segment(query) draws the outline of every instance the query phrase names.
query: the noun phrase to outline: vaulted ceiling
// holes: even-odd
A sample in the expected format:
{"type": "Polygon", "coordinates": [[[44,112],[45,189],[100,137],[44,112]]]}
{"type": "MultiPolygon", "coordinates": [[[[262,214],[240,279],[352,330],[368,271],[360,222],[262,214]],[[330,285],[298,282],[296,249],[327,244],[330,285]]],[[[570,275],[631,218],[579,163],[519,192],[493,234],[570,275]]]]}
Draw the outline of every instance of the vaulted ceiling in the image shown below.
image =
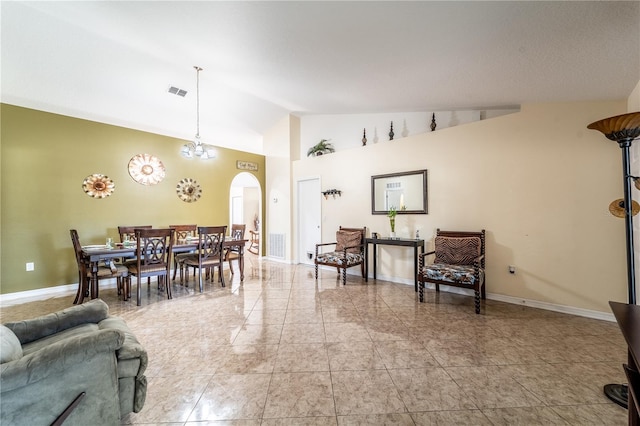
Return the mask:
{"type": "Polygon", "coordinates": [[[204,68],[200,76],[200,132],[205,143],[253,152],[262,153],[262,133],[288,114],[334,114],[503,108],[534,102],[626,99],[640,79],[640,2],[518,1],[377,2],[315,1],[284,2],[150,1],[42,2],[1,1],[1,92],[2,102],[191,140],[196,129],[196,65],[204,68]],[[188,91],[184,98],[167,92],[171,85],[188,91]]]}

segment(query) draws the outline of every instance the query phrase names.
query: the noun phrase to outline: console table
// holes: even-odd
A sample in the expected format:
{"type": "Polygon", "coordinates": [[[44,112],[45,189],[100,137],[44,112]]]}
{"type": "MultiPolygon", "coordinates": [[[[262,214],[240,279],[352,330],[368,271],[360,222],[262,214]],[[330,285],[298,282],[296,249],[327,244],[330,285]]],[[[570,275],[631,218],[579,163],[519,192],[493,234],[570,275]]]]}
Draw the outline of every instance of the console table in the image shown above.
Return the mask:
{"type": "Polygon", "coordinates": [[[639,425],[640,421],[639,412],[640,410],[638,397],[640,397],[640,376],[638,372],[639,359],[640,355],[640,306],[610,301],[609,303],[618,324],[628,346],[628,365],[624,366],[628,381],[628,407],[629,425],[639,425]]]}
{"type": "Polygon", "coordinates": [[[385,238],[365,238],[366,249],[365,252],[365,282],[368,282],[368,268],[369,248],[369,244],[373,244],[373,278],[376,279],[377,275],[377,245],[383,245],[413,247],[414,249],[414,283],[415,291],[418,292],[418,249],[420,249],[420,253],[424,253],[424,240],[420,239],[385,238]]]}

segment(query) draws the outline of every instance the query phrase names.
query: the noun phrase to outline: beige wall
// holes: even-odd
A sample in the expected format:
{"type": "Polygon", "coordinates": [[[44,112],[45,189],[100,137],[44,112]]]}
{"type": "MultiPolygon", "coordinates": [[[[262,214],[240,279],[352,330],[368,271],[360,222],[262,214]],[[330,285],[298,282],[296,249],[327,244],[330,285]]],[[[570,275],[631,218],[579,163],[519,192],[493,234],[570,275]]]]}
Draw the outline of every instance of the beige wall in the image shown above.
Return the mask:
{"type": "Polygon", "coordinates": [[[6,293],[77,283],[77,269],[69,235],[69,229],[77,229],[83,244],[104,243],[106,235],[118,239],[117,226],[150,224],[156,227],[165,227],[171,224],[192,223],[203,225],[228,224],[229,209],[228,204],[231,181],[237,173],[236,160],[258,162],[258,172],[253,172],[264,189],[265,181],[265,156],[220,148],[216,159],[204,161],[186,159],[180,156],[179,149],[185,141],[143,132],[3,104],[1,108],[1,174],[1,250],[2,255],[0,291],[6,293]],[[156,186],[144,186],[137,183],[128,175],[128,162],[135,154],[148,153],[159,157],[166,169],[166,178],[156,186]],[[85,177],[94,173],[104,174],[115,180],[114,194],[104,199],[92,199],[83,192],[82,183],[85,177]],[[176,185],[180,179],[188,177],[197,180],[203,190],[202,198],[197,203],[185,203],[176,196],[176,185]],[[25,262],[35,262],[35,272],[25,272],[25,262]]]}
{"type": "MultiPolygon", "coordinates": [[[[299,154],[299,118],[291,115],[283,118],[264,135],[264,149],[268,154],[266,160],[267,164],[266,225],[263,230],[263,238],[267,241],[270,234],[285,234],[285,254],[284,259],[291,259],[293,235],[292,224],[292,207],[291,196],[292,190],[291,159],[299,154]]],[[[273,255],[269,250],[268,240],[264,246],[268,257],[273,255]]]]}
{"type": "MultiPolygon", "coordinates": [[[[608,102],[543,104],[523,105],[521,112],[474,123],[313,158],[306,158],[293,163],[293,180],[311,176],[321,176],[322,187],[342,189],[342,197],[322,202],[323,214],[322,233],[324,242],[333,241],[337,226],[365,226],[384,235],[390,232],[387,216],[370,215],[370,175],[428,168],[428,215],[400,215],[396,220],[397,236],[411,237],[419,227],[422,238],[430,240],[437,229],[487,230],[487,289],[489,293],[604,312],[609,312],[608,300],[626,301],[624,222],[608,213],[608,203],[621,196],[619,147],[595,131],[585,129],[588,124],[602,118],[626,112],[626,101],[608,102]],[[516,265],[516,275],[508,274],[508,265],[516,265]]],[[[379,276],[411,283],[412,262],[410,254],[402,248],[386,247],[379,259],[379,276]]]]}

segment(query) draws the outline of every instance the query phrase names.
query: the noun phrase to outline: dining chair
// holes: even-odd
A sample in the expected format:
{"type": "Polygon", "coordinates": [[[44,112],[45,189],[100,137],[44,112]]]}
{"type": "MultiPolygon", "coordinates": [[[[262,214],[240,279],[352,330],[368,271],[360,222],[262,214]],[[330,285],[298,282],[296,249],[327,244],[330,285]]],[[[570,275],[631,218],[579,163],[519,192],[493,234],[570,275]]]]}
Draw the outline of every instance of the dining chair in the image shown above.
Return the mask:
{"type": "Polygon", "coordinates": [[[152,229],[152,225],[141,225],[137,226],[118,226],[118,231],[120,238],[120,242],[123,243],[127,240],[134,242],[136,237],[135,234],[135,229],[152,229]]]}
{"type": "Polygon", "coordinates": [[[150,279],[152,277],[157,277],[159,289],[163,283],[169,300],[172,298],[169,277],[171,263],[170,262],[175,231],[169,228],[165,229],[156,229],[138,228],[135,231],[136,247],[136,262],[127,264],[129,274],[126,280],[126,297],[130,297],[131,291],[131,276],[137,277],[137,305],[141,306],[141,278],[146,277],[150,279]]]}
{"type": "MultiPolygon", "coordinates": [[[[169,225],[169,228],[175,230],[175,236],[174,245],[182,244],[186,243],[188,238],[193,238],[197,237],[197,225],[194,224],[190,225],[169,225]]],[[[182,259],[187,253],[178,253],[173,256],[173,272],[172,279],[175,280],[176,278],[177,269],[183,267],[181,264],[182,259]]],[[[195,275],[195,268],[194,270],[194,277],[195,275]]]]}
{"type": "MultiPolygon", "coordinates": [[[[204,268],[209,272],[210,279],[213,281],[215,267],[218,267],[218,280],[224,288],[225,285],[224,280],[223,270],[224,252],[223,247],[227,225],[224,226],[198,227],[199,243],[197,252],[184,257],[184,265],[188,267],[197,267],[198,271],[199,289],[202,294],[203,290],[203,283],[202,274],[204,268]]],[[[182,269],[180,279],[182,283],[182,269]]]]}
{"type": "Polygon", "coordinates": [[[260,241],[259,232],[252,230],[250,230],[250,245],[248,249],[248,251],[254,254],[259,254],[260,241]]]}
{"type": "MultiPolygon", "coordinates": [[[[240,246],[233,246],[225,248],[225,261],[228,261],[229,265],[230,272],[233,276],[234,272],[232,264],[232,260],[239,260],[240,254],[240,246]]],[[[230,238],[233,240],[244,240],[246,225],[244,224],[232,224],[230,238]]]]}
{"type": "MultiPolygon", "coordinates": [[[[78,290],[73,303],[77,304],[83,297],[87,295],[91,286],[92,275],[88,264],[85,260],[82,253],[82,247],[79,240],[77,230],[71,228],[70,233],[78,268],[79,277],[78,290]]],[[[98,282],[102,279],[107,279],[116,278],[118,295],[124,293],[124,283],[128,274],[128,269],[122,265],[113,264],[109,266],[99,266],[97,274],[98,282]]],[[[99,296],[96,293],[95,297],[99,296]]],[[[126,298],[126,293],[124,297],[126,298]]]]}

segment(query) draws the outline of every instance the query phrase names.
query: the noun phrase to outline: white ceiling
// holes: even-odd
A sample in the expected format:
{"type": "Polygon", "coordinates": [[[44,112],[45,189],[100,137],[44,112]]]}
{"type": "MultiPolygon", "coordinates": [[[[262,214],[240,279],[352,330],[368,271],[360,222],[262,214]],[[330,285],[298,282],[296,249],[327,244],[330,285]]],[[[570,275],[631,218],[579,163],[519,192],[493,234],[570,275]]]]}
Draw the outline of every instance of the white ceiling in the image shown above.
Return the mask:
{"type": "Polygon", "coordinates": [[[1,102],[188,139],[194,137],[196,124],[195,64],[204,68],[200,76],[201,132],[203,142],[262,154],[262,133],[287,114],[366,113],[501,108],[536,102],[626,99],[640,79],[640,2],[519,2],[450,1],[446,2],[268,2],[165,1],[35,2],[1,1],[1,102]],[[166,92],[171,85],[190,91],[184,99],[166,92]]]}

